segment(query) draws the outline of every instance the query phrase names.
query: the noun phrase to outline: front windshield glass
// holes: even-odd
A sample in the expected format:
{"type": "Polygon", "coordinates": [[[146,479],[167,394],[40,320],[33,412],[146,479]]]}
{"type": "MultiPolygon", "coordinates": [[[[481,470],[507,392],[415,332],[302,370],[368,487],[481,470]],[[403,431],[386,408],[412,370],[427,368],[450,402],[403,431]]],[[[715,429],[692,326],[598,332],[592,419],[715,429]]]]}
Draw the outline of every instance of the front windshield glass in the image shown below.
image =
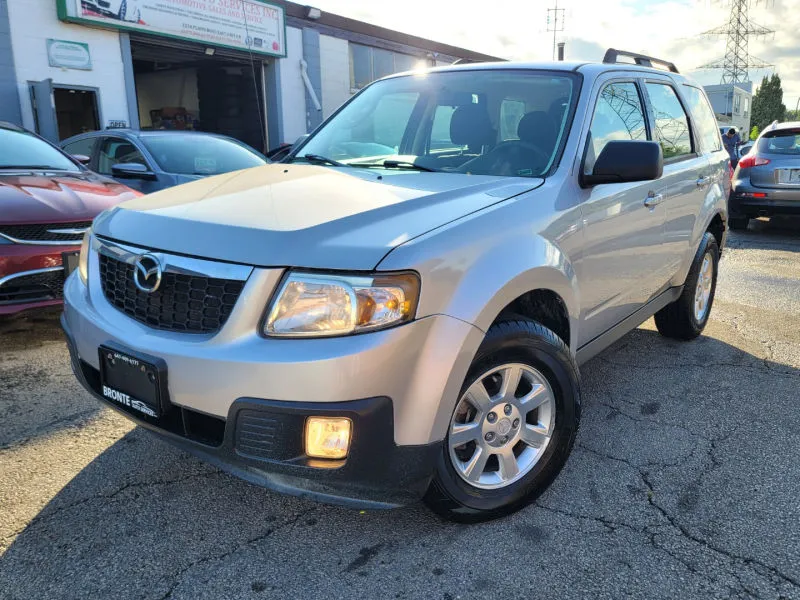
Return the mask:
{"type": "Polygon", "coordinates": [[[0,128],[0,169],[27,169],[81,172],[81,169],[59,150],[29,132],[0,128]]]}
{"type": "Polygon", "coordinates": [[[160,134],[142,136],[142,141],[153,156],[162,170],[167,173],[187,175],[214,175],[264,165],[267,161],[254,150],[236,141],[208,135],[196,134],[160,134]]]}
{"type": "Polygon", "coordinates": [[[568,130],[568,116],[576,94],[577,76],[572,73],[525,70],[465,70],[414,74],[380,81],[368,87],[348,104],[300,148],[293,160],[300,160],[309,155],[308,161],[335,161],[349,166],[402,167],[426,170],[506,176],[534,177],[546,173],[556,161],[561,140],[568,130]]]}

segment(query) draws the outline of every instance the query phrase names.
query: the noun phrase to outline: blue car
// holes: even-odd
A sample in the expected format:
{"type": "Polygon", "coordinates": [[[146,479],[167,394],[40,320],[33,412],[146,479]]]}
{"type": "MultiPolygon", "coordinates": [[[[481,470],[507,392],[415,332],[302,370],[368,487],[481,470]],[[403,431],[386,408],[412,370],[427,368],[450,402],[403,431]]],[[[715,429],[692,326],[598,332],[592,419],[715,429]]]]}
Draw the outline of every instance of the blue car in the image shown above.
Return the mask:
{"type": "Polygon", "coordinates": [[[82,134],[63,140],[60,144],[61,148],[95,172],[108,176],[146,194],[205,177],[267,164],[269,160],[251,147],[230,137],[208,133],[181,131],[113,129],[82,134]]]}

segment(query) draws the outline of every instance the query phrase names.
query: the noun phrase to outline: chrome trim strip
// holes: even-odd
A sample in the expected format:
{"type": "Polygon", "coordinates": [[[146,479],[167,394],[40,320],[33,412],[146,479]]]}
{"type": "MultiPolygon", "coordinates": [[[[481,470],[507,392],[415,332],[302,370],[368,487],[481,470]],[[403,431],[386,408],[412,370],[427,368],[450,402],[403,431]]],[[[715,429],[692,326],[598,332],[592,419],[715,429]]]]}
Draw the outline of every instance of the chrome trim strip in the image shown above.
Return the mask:
{"type": "Polygon", "coordinates": [[[147,254],[157,257],[163,267],[163,272],[241,281],[246,281],[249,277],[253,270],[252,266],[241,265],[195,258],[179,256],[112,242],[99,238],[95,234],[92,238],[92,249],[113,259],[133,265],[134,261],[143,254],[147,254]]]}
{"type": "Polygon", "coordinates": [[[65,235],[78,235],[82,237],[91,227],[87,227],[83,228],[72,228],[52,229],[46,231],[49,233],[65,235]]]}
{"type": "Polygon", "coordinates": [[[4,277],[0,278],[0,288],[7,282],[17,278],[44,273],[51,272],[59,271],[63,271],[64,267],[62,265],[57,267],[52,267],[21,272],[8,275],[4,277]]]}
{"type": "Polygon", "coordinates": [[[14,238],[6,234],[0,233],[0,237],[17,244],[32,245],[59,246],[80,246],[82,239],[72,240],[53,241],[49,240],[25,240],[14,238]]]}

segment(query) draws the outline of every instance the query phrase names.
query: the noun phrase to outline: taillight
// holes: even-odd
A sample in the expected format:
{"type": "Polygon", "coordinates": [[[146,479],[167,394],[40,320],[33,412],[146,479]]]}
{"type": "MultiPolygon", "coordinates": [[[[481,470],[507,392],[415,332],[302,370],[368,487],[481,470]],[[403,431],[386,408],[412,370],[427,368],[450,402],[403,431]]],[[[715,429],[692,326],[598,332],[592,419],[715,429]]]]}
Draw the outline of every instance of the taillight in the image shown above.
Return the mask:
{"type": "Polygon", "coordinates": [[[739,161],[738,166],[741,168],[752,168],[752,167],[765,165],[770,163],[770,160],[753,154],[748,154],[739,161]]]}

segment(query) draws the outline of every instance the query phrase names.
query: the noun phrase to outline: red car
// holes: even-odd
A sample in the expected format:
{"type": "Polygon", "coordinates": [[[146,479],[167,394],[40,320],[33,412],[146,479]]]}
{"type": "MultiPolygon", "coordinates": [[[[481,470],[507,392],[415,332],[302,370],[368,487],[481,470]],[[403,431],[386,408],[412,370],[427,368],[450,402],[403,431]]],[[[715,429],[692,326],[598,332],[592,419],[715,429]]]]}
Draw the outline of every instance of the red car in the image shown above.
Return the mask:
{"type": "Polygon", "coordinates": [[[140,194],[120,184],[91,172],[81,165],[78,159],[69,156],[37,135],[11,124],[0,123],[0,317],[31,309],[61,304],[65,274],[64,258],[71,264],[79,249],[84,233],[101,211],[140,194]]]}

